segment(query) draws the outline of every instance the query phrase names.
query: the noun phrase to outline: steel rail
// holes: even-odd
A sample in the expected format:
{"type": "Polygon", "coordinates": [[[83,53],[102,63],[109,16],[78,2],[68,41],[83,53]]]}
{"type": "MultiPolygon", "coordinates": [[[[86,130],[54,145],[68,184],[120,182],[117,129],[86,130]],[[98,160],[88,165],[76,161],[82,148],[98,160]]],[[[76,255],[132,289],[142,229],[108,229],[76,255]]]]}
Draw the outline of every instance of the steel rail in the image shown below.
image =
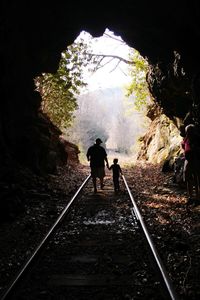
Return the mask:
{"type": "Polygon", "coordinates": [[[151,249],[154,257],[158,266],[163,279],[168,291],[169,295],[172,300],[177,300],[179,299],[175,292],[170,279],[162,262],[160,258],[156,248],[152,240],[144,222],[140,212],[135,201],[129,188],[126,180],[123,174],[122,176],[123,180],[129,195],[133,205],[134,211],[136,215],[136,217],[140,223],[145,235],[151,249]]]}
{"type": "Polygon", "coordinates": [[[90,178],[91,176],[91,174],[87,176],[87,177],[78,189],[74,195],[64,209],[60,215],[52,226],[48,232],[37,247],[31,256],[24,265],[9,286],[6,291],[3,295],[1,299],[1,300],[5,300],[10,298],[9,297],[13,291],[19,281],[19,280],[28,268],[33,260],[39,253],[39,252],[44,245],[52,234],[58,225],[65,216],[73,202],[79,194],[90,178]]]}

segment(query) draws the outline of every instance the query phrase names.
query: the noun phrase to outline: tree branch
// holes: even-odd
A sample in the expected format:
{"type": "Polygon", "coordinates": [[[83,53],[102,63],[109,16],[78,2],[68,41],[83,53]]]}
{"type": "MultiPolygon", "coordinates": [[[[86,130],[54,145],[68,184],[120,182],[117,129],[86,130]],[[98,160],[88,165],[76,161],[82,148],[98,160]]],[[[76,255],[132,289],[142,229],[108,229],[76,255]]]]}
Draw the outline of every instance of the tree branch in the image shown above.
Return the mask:
{"type": "Polygon", "coordinates": [[[104,33],[104,36],[106,36],[121,43],[125,45],[126,43],[122,40],[113,36],[106,33],[104,33]]]}
{"type": "Polygon", "coordinates": [[[128,60],[116,55],[99,54],[97,54],[93,53],[95,54],[89,53],[88,54],[88,55],[98,57],[102,57],[102,58],[101,62],[104,58],[108,58],[109,57],[113,59],[117,59],[124,62],[125,63],[130,65],[134,65],[135,63],[135,62],[128,60]]]}

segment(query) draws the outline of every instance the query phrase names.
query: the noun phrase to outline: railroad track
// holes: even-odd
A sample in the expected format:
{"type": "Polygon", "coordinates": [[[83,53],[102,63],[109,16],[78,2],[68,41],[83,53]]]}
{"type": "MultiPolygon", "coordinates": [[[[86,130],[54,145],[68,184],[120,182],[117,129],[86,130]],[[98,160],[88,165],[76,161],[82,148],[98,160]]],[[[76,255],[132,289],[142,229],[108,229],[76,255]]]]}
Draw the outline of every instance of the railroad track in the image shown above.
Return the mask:
{"type": "Polygon", "coordinates": [[[176,300],[178,299],[164,266],[150,236],[124,176],[121,183],[122,191],[118,194],[114,194],[112,180],[108,178],[105,187],[96,194],[93,193],[92,182],[89,175],[84,181],[33,253],[2,295],[1,300],[12,299],[36,300],[71,299],[82,300],[99,299],[103,300],[122,299],[151,299],[155,300],[170,299],[176,300]]]}

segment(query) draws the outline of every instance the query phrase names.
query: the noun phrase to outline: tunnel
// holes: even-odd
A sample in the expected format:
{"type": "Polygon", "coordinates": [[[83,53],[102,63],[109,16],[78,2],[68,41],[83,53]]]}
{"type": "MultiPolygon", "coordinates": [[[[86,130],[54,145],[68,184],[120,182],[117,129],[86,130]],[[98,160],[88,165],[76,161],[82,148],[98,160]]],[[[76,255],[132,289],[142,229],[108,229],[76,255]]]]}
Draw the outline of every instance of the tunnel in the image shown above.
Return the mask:
{"type": "MultiPolygon", "coordinates": [[[[79,3],[78,7],[72,3],[64,2],[58,3],[32,2],[26,5],[22,1],[16,2],[3,1],[1,12],[1,58],[2,64],[1,81],[0,148],[2,165],[16,165],[10,162],[22,164],[36,171],[47,170],[51,169],[50,162],[55,152],[62,161],[62,153],[59,138],[60,132],[41,111],[40,107],[41,101],[40,95],[35,91],[34,78],[44,72],[50,72],[54,73],[57,69],[61,53],[66,47],[72,43],[82,30],[87,31],[94,36],[101,36],[107,27],[115,33],[120,35],[129,46],[138,50],[143,57],[147,57],[152,67],[148,79],[151,91],[155,99],[162,108],[165,114],[171,118],[177,117],[183,119],[190,110],[194,101],[192,86],[195,77],[196,95],[198,95],[199,45],[199,4],[196,0],[192,2],[184,1],[169,1],[161,5],[155,2],[142,1],[138,2],[126,1],[122,4],[111,3],[102,4],[95,7],[88,1],[79,3]]],[[[196,114],[198,119],[198,108],[196,114]]],[[[198,96],[195,101],[199,101],[198,96]]]]}
{"type": "MultiPolygon", "coordinates": [[[[191,120],[199,126],[200,120],[200,82],[199,78],[200,64],[199,56],[200,50],[200,4],[198,0],[191,1],[183,0],[158,2],[145,0],[135,1],[126,0],[122,2],[110,1],[106,3],[90,1],[32,1],[28,2],[1,0],[1,41],[0,45],[1,61],[1,92],[0,115],[0,167],[1,171],[0,184],[1,191],[0,214],[1,220],[8,222],[2,225],[2,241],[7,231],[10,235],[5,243],[8,250],[15,247],[14,243],[18,237],[18,242],[23,244],[23,239],[18,236],[10,242],[13,228],[12,221],[23,212],[27,203],[26,194],[32,199],[29,204],[29,217],[34,219],[38,212],[38,207],[42,213],[47,202],[51,204],[44,213],[43,228],[40,227],[40,218],[36,225],[28,219],[22,221],[23,229],[33,239],[35,234],[44,233],[46,224],[50,225],[57,212],[55,202],[48,200],[57,195],[61,198],[67,196],[56,186],[50,190],[45,175],[54,173],[56,166],[67,162],[65,146],[60,138],[61,132],[41,110],[41,97],[35,87],[34,78],[46,72],[55,73],[58,67],[62,51],[72,44],[81,31],[86,31],[94,37],[101,37],[107,28],[120,36],[127,45],[139,51],[142,56],[147,58],[150,65],[150,70],[147,75],[147,80],[152,96],[163,112],[174,124],[180,130],[179,124],[188,124],[191,120]],[[44,177],[36,180],[35,174],[44,177]]],[[[160,183],[152,180],[150,187],[143,187],[143,179],[151,178],[154,172],[159,179],[163,176],[156,173],[158,169],[154,166],[150,169],[132,169],[129,175],[133,183],[133,187],[137,197],[139,189],[143,188],[143,197],[145,208],[152,224],[157,233],[156,240],[158,245],[163,237],[165,242],[161,246],[163,253],[169,254],[168,267],[172,269],[175,281],[180,290],[193,297],[183,299],[193,299],[200,295],[198,278],[199,266],[199,242],[196,238],[199,234],[198,211],[188,212],[183,205],[184,194],[170,192],[163,178],[160,183]],[[139,188],[134,185],[134,178],[139,174],[139,188]],[[148,189],[152,190],[152,203],[149,199],[148,189]],[[156,190],[158,184],[163,184],[162,191],[156,190]],[[180,274],[176,279],[177,268],[180,274]],[[193,284],[186,286],[187,281],[193,284]],[[194,273],[190,272],[191,266],[194,273]]],[[[78,177],[75,170],[67,169],[68,175],[78,177]]],[[[74,152],[78,154],[76,146],[67,142],[74,152]]],[[[62,184],[68,186],[71,182],[68,177],[62,184]]],[[[80,183],[82,179],[81,175],[76,184],[80,183]]],[[[7,266],[6,254],[4,263],[7,266]]],[[[26,248],[22,244],[22,251],[26,248]]],[[[13,261],[18,262],[14,256],[13,261]]]]}

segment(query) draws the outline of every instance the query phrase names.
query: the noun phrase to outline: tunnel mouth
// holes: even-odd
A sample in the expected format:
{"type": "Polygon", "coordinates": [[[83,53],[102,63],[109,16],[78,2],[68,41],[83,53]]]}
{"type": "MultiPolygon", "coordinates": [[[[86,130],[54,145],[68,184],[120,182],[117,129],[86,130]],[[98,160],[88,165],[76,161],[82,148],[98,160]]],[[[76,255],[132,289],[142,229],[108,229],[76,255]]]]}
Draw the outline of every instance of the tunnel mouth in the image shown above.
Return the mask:
{"type": "Polygon", "coordinates": [[[48,74],[43,73],[41,77],[36,78],[36,88],[42,98],[42,111],[49,116],[51,120],[62,131],[62,138],[67,140],[77,145],[80,149],[80,153],[79,157],[81,162],[85,162],[84,157],[89,144],[93,143],[99,135],[103,141],[104,145],[112,156],[120,155],[123,161],[127,161],[129,156],[132,161],[136,159],[139,146],[137,145],[139,137],[144,134],[149,122],[145,114],[148,104],[152,102],[145,78],[148,67],[148,62],[140,55],[138,51],[128,46],[120,36],[115,35],[115,33],[106,28],[104,34],[99,37],[94,37],[83,30],[69,47],[61,53],[61,58],[58,69],[56,74],[48,74]]]}

